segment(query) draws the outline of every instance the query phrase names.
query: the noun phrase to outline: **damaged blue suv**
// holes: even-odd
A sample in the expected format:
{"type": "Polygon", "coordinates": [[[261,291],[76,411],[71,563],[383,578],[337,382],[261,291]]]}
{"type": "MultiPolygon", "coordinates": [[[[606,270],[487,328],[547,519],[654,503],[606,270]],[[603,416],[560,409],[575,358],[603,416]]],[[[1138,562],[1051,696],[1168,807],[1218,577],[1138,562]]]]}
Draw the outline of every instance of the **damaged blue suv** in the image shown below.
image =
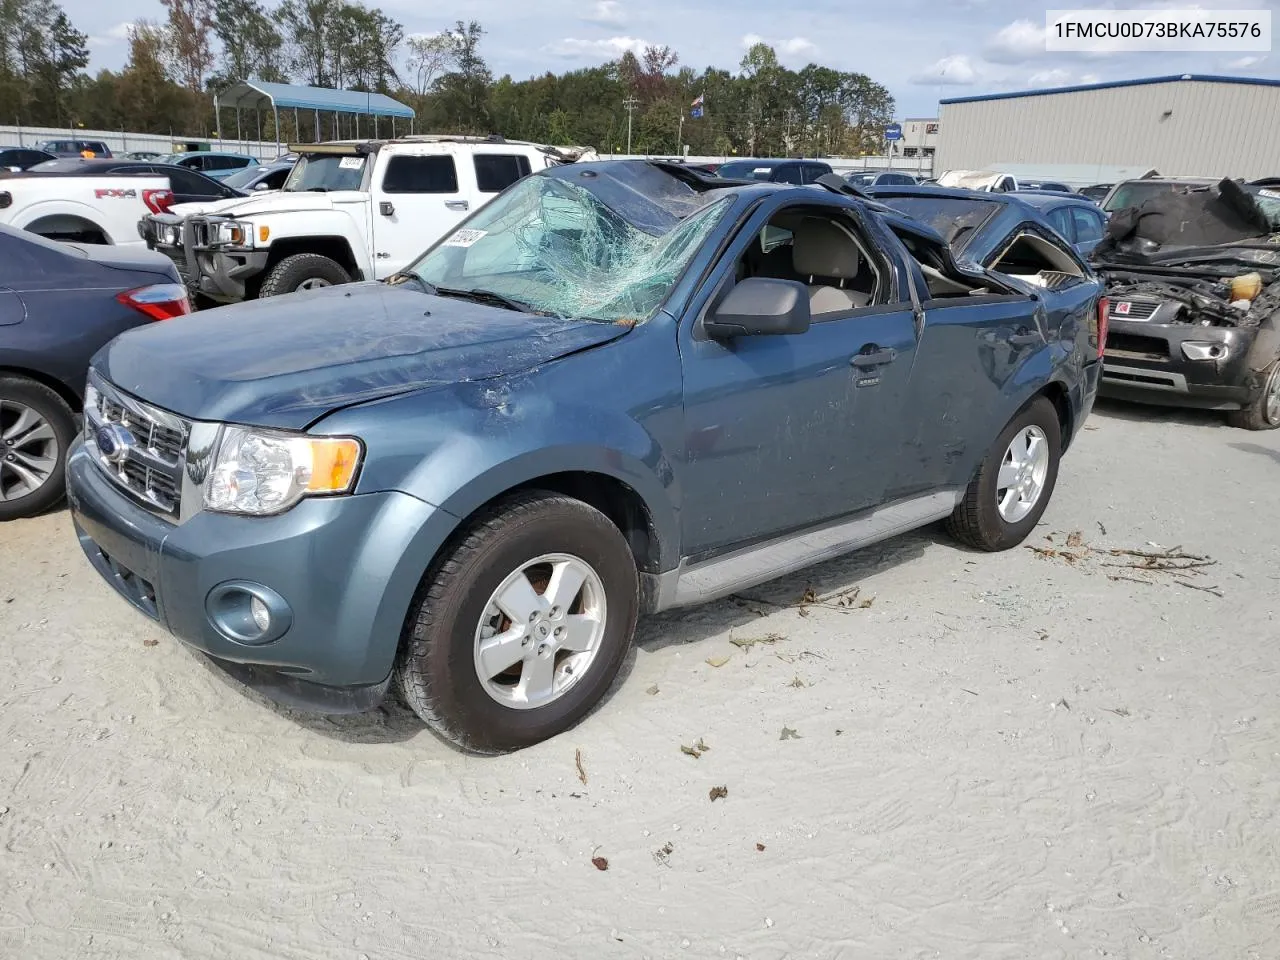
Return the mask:
{"type": "Polygon", "coordinates": [[[1008,204],[973,224],[962,262],[934,228],[866,198],[834,175],[815,186],[734,183],[669,164],[634,161],[557,166],[515,183],[396,277],[245,303],[129,332],[97,354],[88,380],[84,430],[67,463],[72,520],[88,561],[130,604],[243,681],[282,702],[334,713],[371,708],[394,686],[437,733],[474,752],[513,750],[559,733],[583,718],[615,679],[640,614],[700,603],[941,519],[962,542],[987,551],[1014,547],[1031,532],[1053,493],[1061,456],[1091,410],[1101,370],[1100,282],[1027,206],[1008,204]]]}

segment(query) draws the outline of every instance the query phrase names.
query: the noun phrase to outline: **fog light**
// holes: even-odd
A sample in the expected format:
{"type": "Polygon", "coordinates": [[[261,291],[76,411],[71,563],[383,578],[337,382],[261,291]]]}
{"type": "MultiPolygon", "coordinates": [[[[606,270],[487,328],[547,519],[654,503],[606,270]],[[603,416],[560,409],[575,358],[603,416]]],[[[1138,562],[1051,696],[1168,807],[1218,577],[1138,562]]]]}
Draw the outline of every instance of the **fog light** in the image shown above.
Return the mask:
{"type": "Polygon", "coordinates": [[[1216,360],[1225,360],[1229,355],[1230,351],[1227,344],[1216,342],[1199,342],[1185,341],[1181,346],[1183,354],[1187,359],[1195,361],[1216,360]]]}
{"type": "Polygon", "coordinates": [[[260,631],[265,633],[270,625],[270,613],[266,605],[257,596],[253,596],[250,601],[250,610],[253,621],[260,631]]]}
{"type": "Polygon", "coordinates": [[[282,596],[264,585],[246,581],[230,581],[218,585],[209,592],[206,601],[206,611],[210,623],[220,635],[236,643],[248,645],[263,645],[279,639],[288,631],[292,623],[292,611],[282,596]]]}

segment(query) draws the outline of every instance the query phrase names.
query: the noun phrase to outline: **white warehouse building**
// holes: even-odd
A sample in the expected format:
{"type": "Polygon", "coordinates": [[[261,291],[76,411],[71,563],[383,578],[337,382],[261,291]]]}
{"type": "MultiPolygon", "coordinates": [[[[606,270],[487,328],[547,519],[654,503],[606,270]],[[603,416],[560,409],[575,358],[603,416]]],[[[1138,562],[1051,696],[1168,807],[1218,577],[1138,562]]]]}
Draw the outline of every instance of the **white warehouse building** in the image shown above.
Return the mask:
{"type": "Polygon", "coordinates": [[[1230,176],[1250,179],[1280,175],[1280,80],[1189,74],[1059,88],[946,99],[940,102],[941,135],[933,168],[939,172],[951,169],[995,170],[1014,165],[1025,170],[1039,166],[1110,167],[1151,168],[1166,176],[1230,176]]]}

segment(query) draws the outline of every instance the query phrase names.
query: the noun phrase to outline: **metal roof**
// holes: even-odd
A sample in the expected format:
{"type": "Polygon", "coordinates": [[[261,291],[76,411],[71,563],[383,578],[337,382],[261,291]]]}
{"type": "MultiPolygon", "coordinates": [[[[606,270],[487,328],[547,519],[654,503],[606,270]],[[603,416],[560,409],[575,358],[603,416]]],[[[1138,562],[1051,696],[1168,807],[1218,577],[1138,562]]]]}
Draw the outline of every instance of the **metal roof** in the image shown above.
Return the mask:
{"type": "Polygon", "coordinates": [[[1209,83],[1262,86],[1280,86],[1280,79],[1212,75],[1183,74],[1078,85],[943,99],[939,101],[940,105],[967,103],[1088,91],[1190,81],[1209,83]]]}
{"type": "Polygon", "coordinates": [[[240,82],[217,94],[214,101],[222,108],[291,108],[353,114],[402,118],[413,118],[416,114],[412,108],[383,94],[305,86],[290,85],[253,80],[240,82]]]}

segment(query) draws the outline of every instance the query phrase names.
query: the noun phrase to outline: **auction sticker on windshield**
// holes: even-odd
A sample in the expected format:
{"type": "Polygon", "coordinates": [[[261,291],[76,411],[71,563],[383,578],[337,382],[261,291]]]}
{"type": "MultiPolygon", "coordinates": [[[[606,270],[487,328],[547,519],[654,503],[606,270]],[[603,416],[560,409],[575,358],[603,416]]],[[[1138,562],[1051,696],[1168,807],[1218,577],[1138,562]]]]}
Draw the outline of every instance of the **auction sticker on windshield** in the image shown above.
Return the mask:
{"type": "Polygon", "coordinates": [[[457,231],[444,242],[444,246],[469,247],[474,244],[487,235],[487,231],[475,229],[463,229],[457,231]]]}
{"type": "Polygon", "coordinates": [[[364,157],[344,157],[340,159],[339,168],[344,169],[361,169],[364,163],[364,157]]]}

